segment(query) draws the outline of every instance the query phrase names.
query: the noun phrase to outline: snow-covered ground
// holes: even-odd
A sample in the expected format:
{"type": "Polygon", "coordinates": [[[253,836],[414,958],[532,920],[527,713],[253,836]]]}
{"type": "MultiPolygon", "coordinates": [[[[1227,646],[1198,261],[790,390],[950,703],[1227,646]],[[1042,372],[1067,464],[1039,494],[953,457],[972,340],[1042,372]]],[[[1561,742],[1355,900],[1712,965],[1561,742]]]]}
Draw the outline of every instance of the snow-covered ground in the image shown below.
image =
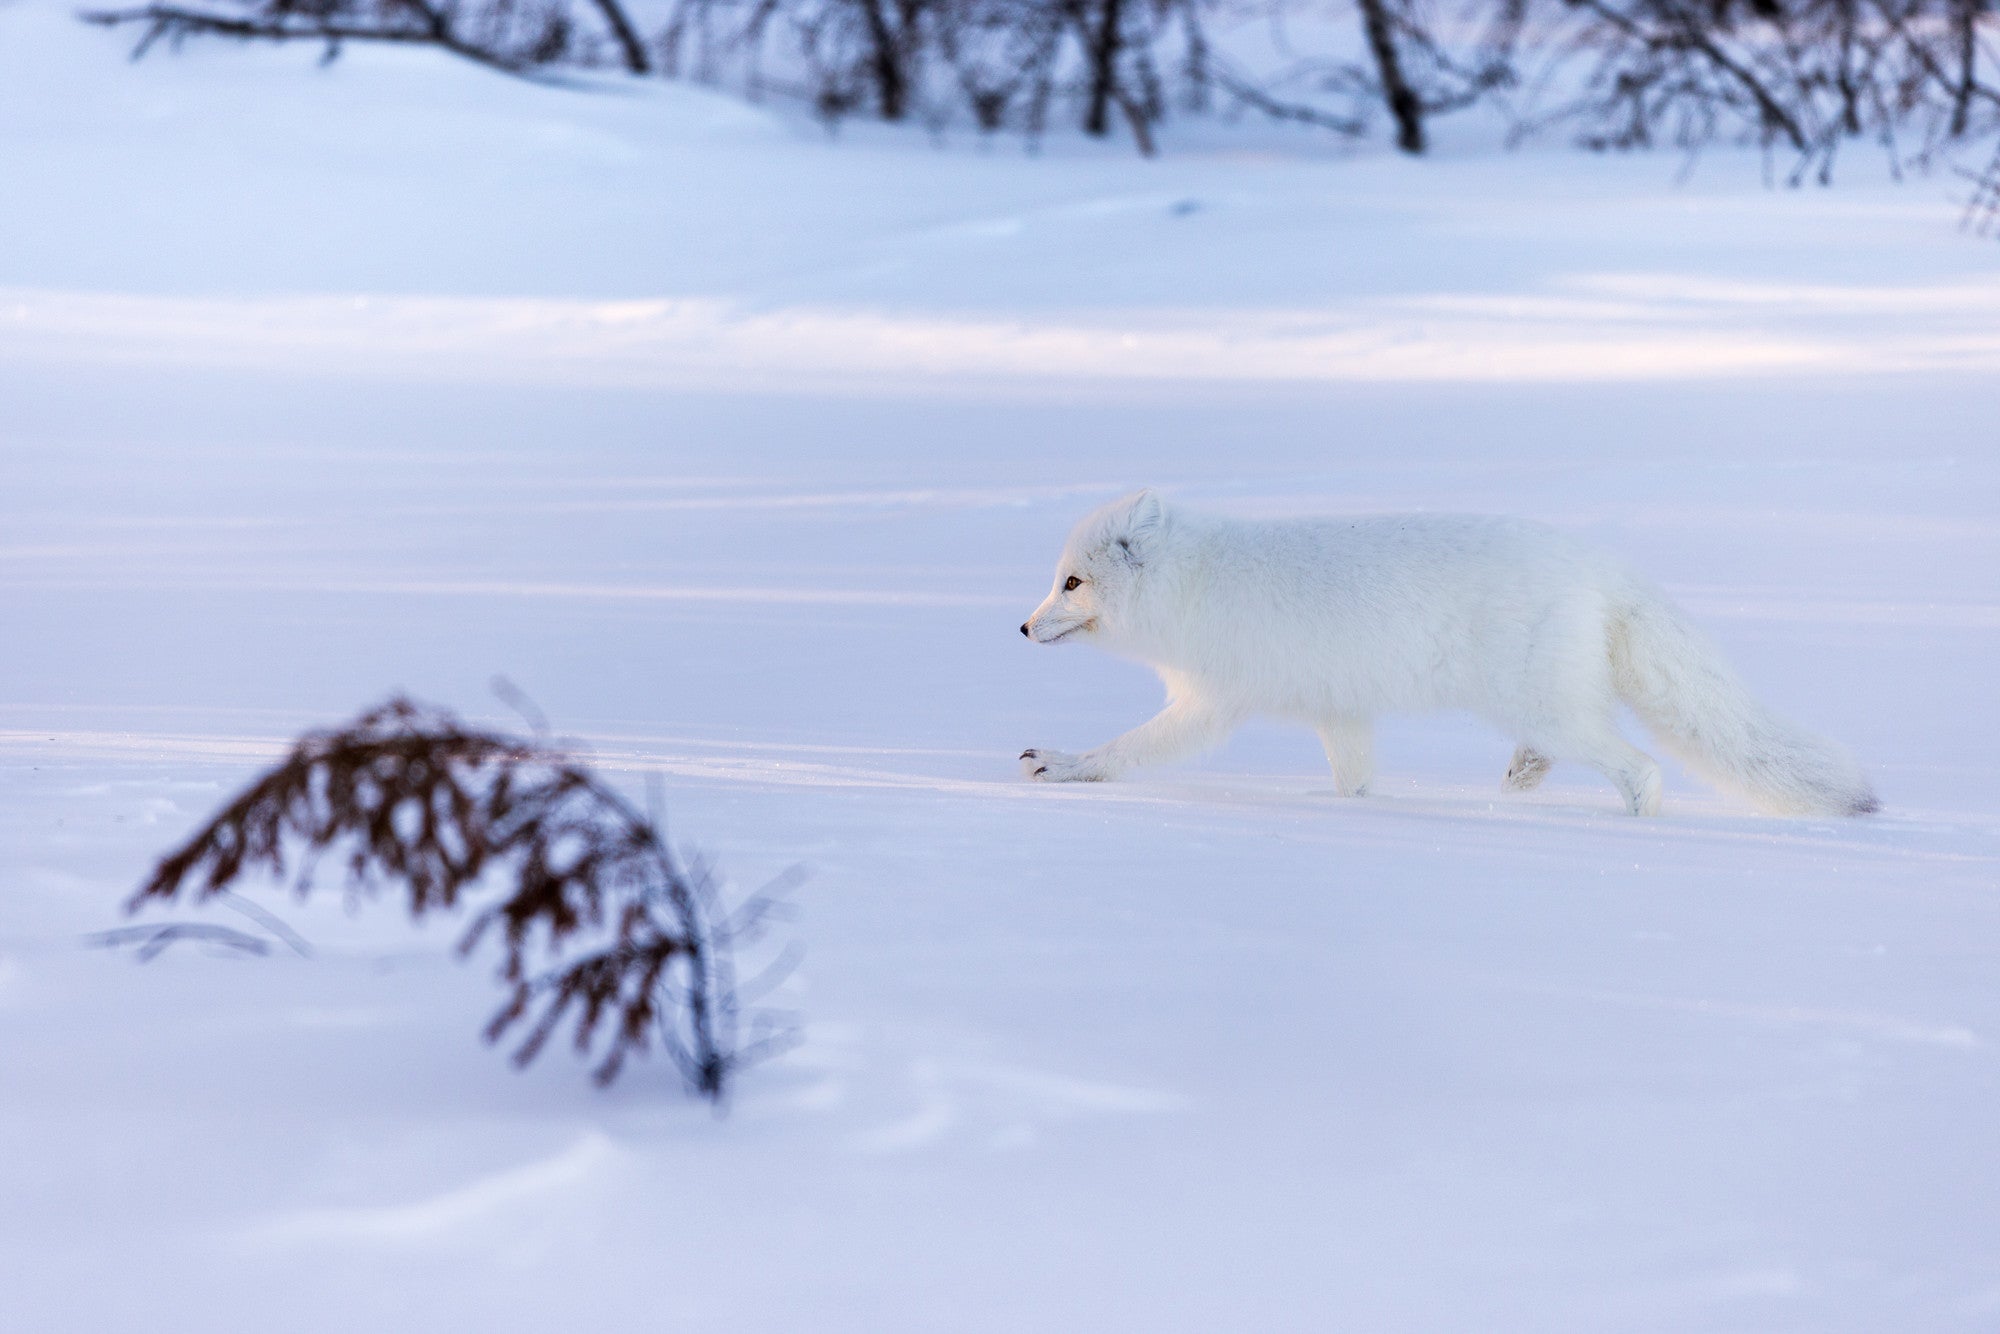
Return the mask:
{"type": "Polygon", "coordinates": [[[542,89],[416,53],[193,48],[128,66],[122,40],[20,4],[0,13],[0,1327],[10,1331],[677,1329],[764,1331],[1990,1331],[2000,1319],[2000,732],[2000,249],[1957,232],[1952,181],[1878,182],[1858,157],[1837,190],[1766,191],[1747,157],[1610,159],[1473,149],[1417,164],[1269,131],[1184,130],[1150,163],[1121,146],[981,144],[817,127],[685,87],[542,89]],[[1882,788],[1880,818],[1828,824],[1756,818],[1673,771],[1664,819],[1631,821],[1595,774],[1563,768],[1532,798],[1499,797],[1508,743],[1456,718],[1388,724],[1378,797],[1337,801],[1311,736],[1256,726],[1202,764],[1113,785],[1050,789],[1017,780],[1022,746],[1087,747],[1148,715],[1158,687],[1133,666],[1020,639],[1072,518],[1138,483],[1239,514],[1413,508],[1527,513],[1609,544],[1669,584],[1777,707],[1849,743],[1882,788]],[[559,1050],[522,1075],[476,1039],[495,996],[483,961],[455,962],[450,928],[264,894],[319,952],[234,960],[180,945],[148,965],[85,946],[157,856],[305,726],[343,718],[397,686],[489,719],[500,672],[635,786],[662,775],[674,830],[750,887],[798,863],[800,967],[773,1003],[802,1017],[803,1045],[746,1076],[720,1119],[646,1065],[603,1093],[559,1050]]]}

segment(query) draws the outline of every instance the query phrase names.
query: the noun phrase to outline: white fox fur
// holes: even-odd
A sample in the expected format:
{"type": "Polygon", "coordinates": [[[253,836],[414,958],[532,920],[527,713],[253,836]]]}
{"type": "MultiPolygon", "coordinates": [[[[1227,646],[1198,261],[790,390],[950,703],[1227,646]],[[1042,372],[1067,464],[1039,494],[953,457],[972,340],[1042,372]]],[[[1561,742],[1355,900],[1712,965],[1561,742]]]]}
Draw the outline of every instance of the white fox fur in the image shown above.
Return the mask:
{"type": "Polygon", "coordinates": [[[1041,748],[1023,752],[1023,772],[1046,781],[1110,779],[1135,765],[1169,762],[1217,743],[1252,713],[1294,720],[1317,729],[1343,795],[1363,795],[1372,774],[1372,720],[1382,713],[1466,709],[1490,721],[1518,743],[1504,787],[1531,789],[1556,759],[1588,763],[1613,780],[1632,814],[1657,814],[1662,780],[1655,761],[1623,739],[1615,722],[1618,704],[1625,703],[1690,767],[1770,813],[1848,816],[1876,810],[1877,800],[1857,766],[1840,748],[1775,716],[1755,701],[1715,647],[1659,591],[1610,556],[1534,522],[1492,517],[1415,515],[1273,521],[1239,521],[1171,507],[1145,490],[1086,516],[1072,533],[1056,571],[1054,588],[1020,630],[1038,643],[1085,640],[1153,667],[1167,686],[1169,704],[1149,722],[1081,756],[1041,748]]]}

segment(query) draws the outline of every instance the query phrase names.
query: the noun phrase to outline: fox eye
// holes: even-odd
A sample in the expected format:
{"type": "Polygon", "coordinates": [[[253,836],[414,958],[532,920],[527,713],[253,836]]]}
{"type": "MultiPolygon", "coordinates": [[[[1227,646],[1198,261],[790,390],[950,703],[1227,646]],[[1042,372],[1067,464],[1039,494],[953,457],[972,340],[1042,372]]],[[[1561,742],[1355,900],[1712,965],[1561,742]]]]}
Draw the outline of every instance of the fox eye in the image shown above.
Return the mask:
{"type": "Polygon", "coordinates": [[[1076,575],[1069,576],[1062,587],[1065,592],[1073,591],[1080,586],[1082,581],[1076,575]]]}

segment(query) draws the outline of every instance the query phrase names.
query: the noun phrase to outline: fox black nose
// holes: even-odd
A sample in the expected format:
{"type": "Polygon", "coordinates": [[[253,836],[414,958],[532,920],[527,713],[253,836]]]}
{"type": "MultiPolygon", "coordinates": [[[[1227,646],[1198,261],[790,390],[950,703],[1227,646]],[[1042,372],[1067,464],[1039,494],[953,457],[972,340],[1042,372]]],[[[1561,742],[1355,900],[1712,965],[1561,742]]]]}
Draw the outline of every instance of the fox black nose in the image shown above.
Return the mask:
{"type": "Polygon", "coordinates": [[[1032,637],[1029,628],[1028,624],[1024,622],[1020,627],[1020,631],[1024,637],[1032,637]]]}

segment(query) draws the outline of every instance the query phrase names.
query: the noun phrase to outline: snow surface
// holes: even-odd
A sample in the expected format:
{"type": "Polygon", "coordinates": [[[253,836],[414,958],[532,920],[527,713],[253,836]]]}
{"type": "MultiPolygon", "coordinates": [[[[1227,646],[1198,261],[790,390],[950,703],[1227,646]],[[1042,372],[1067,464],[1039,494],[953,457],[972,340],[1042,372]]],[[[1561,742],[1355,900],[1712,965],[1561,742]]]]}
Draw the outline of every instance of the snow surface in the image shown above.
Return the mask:
{"type": "MultiPolygon", "coordinates": [[[[1150,163],[1118,145],[1019,146],[817,126],[688,87],[536,87],[414,52],[190,48],[128,66],[123,43],[43,5],[0,8],[0,876],[0,1327],[7,1330],[1476,1331],[1988,1331],[2000,1326],[2000,728],[1991,700],[2000,647],[2000,250],[1957,231],[1952,179],[1879,182],[1858,156],[1836,190],[1767,190],[1751,157],[1612,159],[1462,148],[1416,164],[1273,130],[1182,127],[1150,163]],[[1016,779],[1022,746],[1087,747],[1149,715],[1158,687],[1130,664],[1020,639],[1068,524],[1089,505],[1139,483],[1235,513],[1462,508],[1534,515],[1613,546],[1672,587],[1772,703],[1852,745],[1883,790],[1882,817],[1838,824],[1757,818],[1671,770],[1664,819],[1631,821],[1595,774],[1563,768],[1532,798],[1499,797],[1508,743],[1458,718],[1388,723],[1377,798],[1337,801],[1310,735],[1256,726],[1202,764],[1112,785],[1052,789],[1016,779]],[[306,726],[342,719],[397,686],[490,720],[500,671],[635,787],[660,774],[674,829],[750,888],[796,864],[800,967],[772,1003],[802,1016],[803,1045],[748,1075],[719,1119],[651,1065],[603,1093],[559,1050],[522,1075],[476,1039],[497,992],[443,926],[263,893],[319,955],[221,958],[184,943],[149,964],[85,946],[159,854],[306,726]]],[[[172,915],[255,929],[225,908],[172,915]]]]}

